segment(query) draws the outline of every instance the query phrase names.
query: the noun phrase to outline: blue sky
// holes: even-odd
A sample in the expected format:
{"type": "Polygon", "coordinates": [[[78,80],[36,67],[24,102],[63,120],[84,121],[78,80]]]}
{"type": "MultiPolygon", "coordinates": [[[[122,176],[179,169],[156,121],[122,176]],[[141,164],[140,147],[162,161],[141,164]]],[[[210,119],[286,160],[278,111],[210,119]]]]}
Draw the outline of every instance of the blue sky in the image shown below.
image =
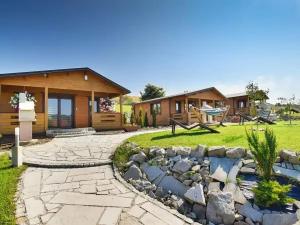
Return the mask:
{"type": "Polygon", "coordinates": [[[193,90],[215,86],[225,93],[244,92],[244,86],[251,80],[258,81],[264,89],[269,87],[272,101],[281,96],[289,97],[293,94],[300,99],[300,0],[153,0],[84,0],[53,0],[49,1],[33,0],[2,0],[0,6],[0,73],[11,72],[88,66],[130,89],[136,96],[147,82],[163,86],[169,94],[189,90],[193,90]]]}

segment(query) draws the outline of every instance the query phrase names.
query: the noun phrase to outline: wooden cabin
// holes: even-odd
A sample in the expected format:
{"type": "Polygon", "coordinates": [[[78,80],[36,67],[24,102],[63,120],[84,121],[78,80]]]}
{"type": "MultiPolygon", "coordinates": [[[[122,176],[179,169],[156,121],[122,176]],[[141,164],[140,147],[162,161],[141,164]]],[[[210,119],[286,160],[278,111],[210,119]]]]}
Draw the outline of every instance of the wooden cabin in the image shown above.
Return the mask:
{"type": "Polygon", "coordinates": [[[223,106],[226,98],[223,94],[214,87],[209,88],[191,92],[187,92],[179,94],[149,100],[140,102],[133,105],[135,115],[138,115],[141,110],[144,114],[147,113],[148,117],[149,123],[152,124],[152,117],[151,115],[154,109],[156,110],[157,114],[157,125],[161,126],[165,126],[170,124],[170,117],[180,122],[188,125],[198,121],[197,117],[194,113],[190,111],[190,106],[200,108],[204,105],[209,105],[213,107],[218,107],[223,106]]]}
{"type": "Polygon", "coordinates": [[[249,99],[248,95],[244,92],[243,93],[239,93],[227,95],[226,97],[227,99],[225,103],[230,106],[230,109],[228,115],[231,116],[235,116],[236,114],[242,112],[240,113],[250,114],[250,106],[249,99]]]}
{"type": "Polygon", "coordinates": [[[89,68],[72,68],[70,69],[48,70],[43,71],[25,72],[0,74],[0,134],[13,134],[15,126],[18,126],[18,114],[17,110],[13,109],[9,103],[10,99],[14,94],[26,91],[35,97],[36,101],[35,107],[36,115],[36,120],[33,124],[33,133],[43,133],[49,129],[56,128],[75,128],[92,127],[97,130],[116,129],[122,128],[122,96],[131,92],[118,84],[89,68]],[[101,111],[98,106],[101,98],[114,98],[116,97],[120,98],[120,113],[114,112],[101,111]]]}

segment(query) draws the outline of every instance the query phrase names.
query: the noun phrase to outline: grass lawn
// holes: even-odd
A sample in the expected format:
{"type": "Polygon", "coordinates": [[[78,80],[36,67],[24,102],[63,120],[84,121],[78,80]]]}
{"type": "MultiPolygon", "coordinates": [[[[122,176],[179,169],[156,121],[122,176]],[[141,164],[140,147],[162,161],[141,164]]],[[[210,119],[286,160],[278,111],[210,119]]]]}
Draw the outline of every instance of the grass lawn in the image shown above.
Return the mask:
{"type": "MultiPolygon", "coordinates": [[[[230,147],[231,146],[237,146],[248,147],[246,136],[245,129],[250,130],[252,126],[254,128],[258,127],[254,124],[249,124],[242,126],[236,125],[232,125],[225,127],[221,127],[215,128],[221,132],[217,134],[210,133],[204,130],[195,129],[190,131],[187,131],[183,129],[176,129],[176,134],[172,135],[171,131],[159,132],[160,133],[144,134],[140,135],[130,138],[129,141],[134,142],[138,144],[143,147],[157,146],[161,147],[176,146],[189,146],[194,147],[199,144],[204,144],[208,146],[218,146],[222,145],[230,147]]],[[[277,138],[278,146],[278,150],[285,148],[292,149],[290,150],[300,151],[300,121],[293,121],[291,126],[286,122],[279,122],[275,125],[268,126],[273,130],[277,138]]],[[[265,128],[267,125],[259,125],[259,128],[265,128]]],[[[261,131],[258,133],[263,134],[261,131]]]]}
{"type": "Polygon", "coordinates": [[[0,224],[7,225],[11,225],[15,224],[15,207],[14,198],[17,187],[17,185],[19,177],[24,170],[25,168],[24,166],[19,168],[12,168],[11,163],[7,154],[5,154],[0,156],[0,224]]]}

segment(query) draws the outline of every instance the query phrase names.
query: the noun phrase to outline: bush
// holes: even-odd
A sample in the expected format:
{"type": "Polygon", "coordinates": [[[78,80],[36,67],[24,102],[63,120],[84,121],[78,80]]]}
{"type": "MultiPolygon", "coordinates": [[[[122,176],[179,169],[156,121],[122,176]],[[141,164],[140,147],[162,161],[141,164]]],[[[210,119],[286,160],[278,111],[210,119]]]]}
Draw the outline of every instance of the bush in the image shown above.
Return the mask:
{"type": "Polygon", "coordinates": [[[272,171],[273,164],[274,164],[276,160],[277,154],[276,150],[277,146],[276,136],[274,135],[273,131],[267,128],[264,133],[264,136],[265,140],[260,142],[259,138],[258,133],[253,131],[249,134],[246,130],[246,132],[250,150],[253,155],[255,160],[257,164],[258,170],[260,174],[263,178],[264,179],[268,181],[271,179],[272,171]]]}
{"type": "Polygon", "coordinates": [[[138,124],[142,127],[144,127],[144,118],[142,109],[140,109],[138,117],[138,124]]]}
{"type": "Polygon", "coordinates": [[[257,187],[253,188],[253,191],[255,195],[255,203],[259,206],[267,207],[279,205],[284,205],[288,203],[292,203],[293,199],[289,198],[287,195],[291,188],[291,185],[281,185],[276,181],[268,181],[264,180],[264,181],[259,182],[257,187]]]}
{"type": "Polygon", "coordinates": [[[129,160],[130,157],[135,154],[139,152],[140,149],[138,148],[134,148],[128,143],[124,143],[126,144],[123,144],[117,148],[113,157],[113,161],[116,166],[122,171],[124,171],[125,168],[126,170],[126,164],[129,160]]]}
{"type": "Polygon", "coordinates": [[[147,112],[145,113],[144,122],[144,127],[149,127],[149,123],[148,116],[147,112]]]}
{"type": "Polygon", "coordinates": [[[132,111],[130,115],[130,121],[131,125],[135,124],[136,123],[134,111],[132,111]]]}

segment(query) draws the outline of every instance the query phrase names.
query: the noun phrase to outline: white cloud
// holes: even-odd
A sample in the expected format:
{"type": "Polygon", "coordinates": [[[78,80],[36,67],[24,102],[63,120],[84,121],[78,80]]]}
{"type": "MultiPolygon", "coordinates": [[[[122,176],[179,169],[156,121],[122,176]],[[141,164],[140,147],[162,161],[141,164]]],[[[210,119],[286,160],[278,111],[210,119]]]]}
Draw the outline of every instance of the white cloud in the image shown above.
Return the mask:
{"type": "MultiPolygon", "coordinates": [[[[290,76],[283,76],[279,78],[272,76],[258,76],[254,79],[251,79],[255,82],[257,82],[262,89],[269,89],[270,93],[269,94],[270,100],[268,100],[272,103],[276,103],[278,98],[281,97],[286,97],[288,98],[293,96],[294,95],[296,96],[296,100],[300,98],[300,88],[299,90],[300,79],[290,76]]],[[[216,87],[222,92],[226,94],[236,93],[243,92],[245,91],[245,87],[248,83],[251,80],[244,80],[239,80],[231,81],[220,83],[216,83],[216,87]]]]}

